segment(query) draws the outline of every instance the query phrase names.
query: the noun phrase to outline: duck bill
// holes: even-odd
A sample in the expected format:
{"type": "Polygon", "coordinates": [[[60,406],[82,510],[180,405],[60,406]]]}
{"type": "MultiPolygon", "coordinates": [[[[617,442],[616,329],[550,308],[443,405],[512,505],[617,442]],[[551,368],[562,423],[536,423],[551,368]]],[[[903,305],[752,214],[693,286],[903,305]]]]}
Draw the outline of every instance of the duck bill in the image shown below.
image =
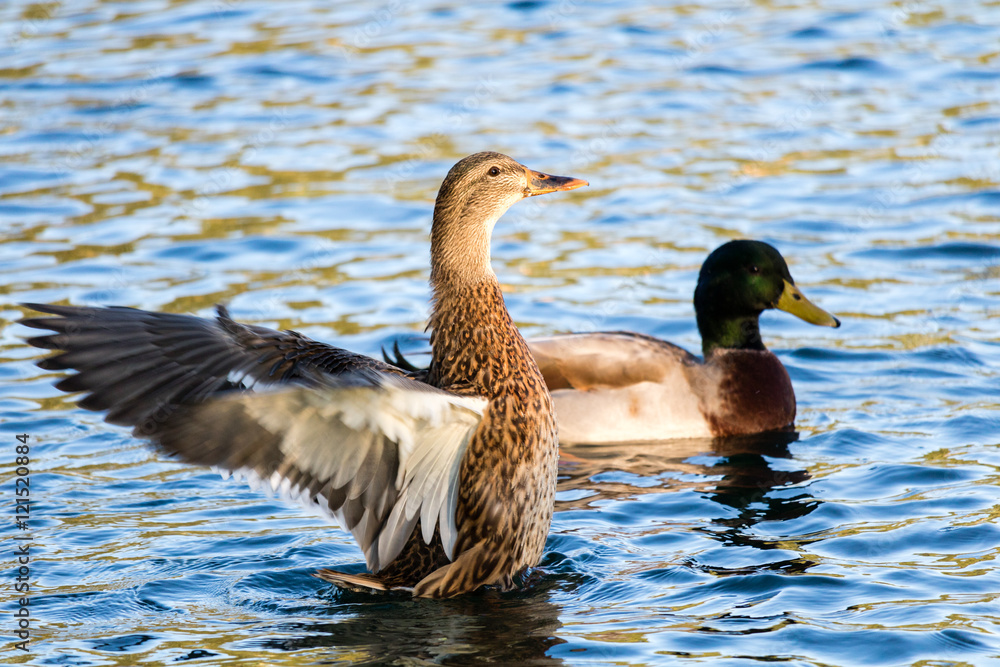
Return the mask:
{"type": "Polygon", "coordinates": [[[776,308],[789,313],[811,324],[836,328],[840,327],[840,321],[831,314],[817,306],[807,299],[795,285],[785,279],[783,292],[775,305],[776,308]]]}
{"type": "Polygon", "coordinates": [[[570,177],[556,176],[532,170],[525,168],[528,184],[524,191],[524,196],[529,197],[559,191],[572,190],[581,187],[589,185],[588,181],[570,177]]]}

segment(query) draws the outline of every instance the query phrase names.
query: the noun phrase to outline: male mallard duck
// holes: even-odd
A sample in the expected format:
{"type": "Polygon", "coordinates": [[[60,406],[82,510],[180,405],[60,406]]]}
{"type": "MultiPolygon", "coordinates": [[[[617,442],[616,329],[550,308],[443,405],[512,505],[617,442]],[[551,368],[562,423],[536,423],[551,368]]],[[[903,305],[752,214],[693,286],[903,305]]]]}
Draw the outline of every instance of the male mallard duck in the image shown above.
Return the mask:
{"type": "Polygon", "coordinates": [[[342,587],[381,590],[405,587],[420,597],[451,597],[489,584],[510,590],[518,574],[539,561],[553,513],[558,451],[551,401],[540,373],[508,313],[489,257],[491,230],[504,212],[521,198],[584,186],[586,181],[534,172],[504,155],[488,152],[464,158],[451,169],[437,194],[431,238],[432,362],[424,384],[379,361],[295,334],[235,323],[221,307],[215,320],[129,309],[31,305],[32,309],[60,317],[23,320],[27,326],[56,332],[28,340],[34,346],[63,352],[38,363],[43,369],[79,371],[56,384],[61,390],[89,392],[79,405],[91,410],[108,410],[107,422],[133,426],[135,434],[192,463],[211,465],[269,483],[273,489],[319,506],[355,535],[372,574],[356,576],[323,569],[317,575],[342,587]]]}
{"type": "Polygon", "coordinates": [[[528,340],[529,346],[554,400],[561,444],[589,444],[748,434],[792,427],[797,407],[790,377],[778,358],[764,347],[759,330],[759,316],[764,309],[779,308],[815,325],[839,327],[841,322],[806,299],[795,284],[779,251],[760,241],[740,240],[728,242],[711,253],[700,270],[694,301],[704,360],[673,344],[649,336],[627,332],[566,334],[528,340]]]}

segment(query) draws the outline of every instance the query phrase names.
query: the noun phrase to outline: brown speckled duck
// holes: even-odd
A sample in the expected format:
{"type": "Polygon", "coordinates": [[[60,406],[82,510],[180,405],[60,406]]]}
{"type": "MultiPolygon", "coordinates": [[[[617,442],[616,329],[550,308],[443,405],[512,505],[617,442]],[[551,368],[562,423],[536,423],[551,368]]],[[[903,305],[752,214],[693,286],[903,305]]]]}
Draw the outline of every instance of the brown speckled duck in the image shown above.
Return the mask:
{"type": "Polygon", "coordinates": [[[342,587],[366,590],[407,589],[419,597],[447,598],[487,586],[511,589],[518,574],[539,561],[551,521],[557,470],[556,428],[550,398],[541,375],[507,311],[490,260],[489,244],[494,224],[509,207],[522,198],[587,185],[584,181],[531,171],[505,155],[486,151],[461,160],[448,173],[437,196],[431,237],[433,357],[426,383],[415,380],[382,362],[286,332],[236,323],[221,307],[215,320],[131,309],[33,305],[29,308],[59,317],[23,320],[23,325],[56,332],[28,340],[33,346],[63,351],[38,363],[43,369],[78,371],[56,384],[61,390],[86,392],[81,407],[108,411],[106,421],[134,427],[134,433],[189,462],[214,466],[268,483],[274,489],[318,506],[351,531],[364,552],[371,574],[353,575],[323,569],[317,575],[342,587]]]}
{"type": "Polygon", "coordinates": [[[762,241],[742,240],[727,242],[709,255],[701,269],[693,301],[705,359],[663,340],[631,332],[566,334],[531,339],[527,342],[553,396],[562,444],[592,444],[743,435],[793,427],[796,411],[795,396],[789,375],[779,359],[764,346],[759,332],[759,316],[764,309],[779,308],[815,325],[839,327],[841,322],[809,301],[795,285],[784,259],[776,249],[762,241]]]}

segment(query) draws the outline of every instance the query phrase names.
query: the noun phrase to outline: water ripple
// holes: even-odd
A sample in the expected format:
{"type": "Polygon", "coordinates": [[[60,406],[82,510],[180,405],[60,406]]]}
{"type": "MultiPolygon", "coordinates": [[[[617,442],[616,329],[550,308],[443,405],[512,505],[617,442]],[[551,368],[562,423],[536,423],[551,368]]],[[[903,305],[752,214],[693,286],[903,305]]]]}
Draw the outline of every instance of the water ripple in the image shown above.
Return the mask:
{"type": "MultiPolygon", "coordinates": [[[[996,157],[1000,7],[987,3],[824,5],[806,3],[711,5],[517,1],[499,4],[220,2],[38,4],[18,0],[0,5],[0,135],[0,411],[0,433],[31,433],[34,664],[300,663],[373,664],[663,664],[986,665],[1000,660],[998,539],[1000,311],[1000,177],[996,157]],[[457,157],[486,148],[507,152],[536,168],[588,178],[592,185],[566,198],[537,198],[514,207],[496,227],[493,261],[514,318],[528,335],[585,330],[637,330],[700,349],[691,300],[700,264],[709,251],[730,238],[759,237],[782,250],[802,291],[844,321],[838,331],[816,328],[779,312],[762,317],[762,337],[788,368],[798,395],[798,433],[740,441],[699,440],[579,449],[563,462],[548,552],[524,591],[437,602],[336,592],[310,574],[320,567],[364,568],[353,540],[319,518],[210,472],[169,461],[59,394],[17,325],[23,301],[122,305],[207,315],[221,301],[241,320],[292,329],[370,354],[399,337],[419,352],[428,308],[427,236],[435,187],[457,157]]],[[[0,463],[0,486],[16,476],[9,457],[0,463]]]]}

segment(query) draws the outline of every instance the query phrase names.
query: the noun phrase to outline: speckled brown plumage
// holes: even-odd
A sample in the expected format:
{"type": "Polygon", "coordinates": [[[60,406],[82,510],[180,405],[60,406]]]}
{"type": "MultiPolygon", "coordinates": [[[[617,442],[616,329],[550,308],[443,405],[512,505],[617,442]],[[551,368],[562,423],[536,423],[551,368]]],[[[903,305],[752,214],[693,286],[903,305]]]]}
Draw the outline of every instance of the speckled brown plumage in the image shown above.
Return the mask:
{"type": "Polygon", "coordinates": [[[56,333],[29,339],[30,344],[63,352],[39,363],[43,368],[79,371],[58,383],[59,389],[87,392],[80,406],[108,412],[107,421],[135,427],[134,433],[187,460],[238,472],[327,510],[357,538],[374,573],[357,575],[322,569],[317,576],[349,589],[407,588],[420,597],[450,597],[490,584],[508,590],[519,573],[539,560],[552,516],[557,466],[556,430],[550,397],[525,343],[510,318],[488,258],[491,228],[510,205],[524,197],[583,186],[583,181],[533,172],[500,153],[480,153],[456,163],[442,184],[435,207],[431,249],[433,364],[418,383],[390,365],[291,333],[235,323],[221,307],[215,320],[121,308],[31,307],[58,317],[26,319],[22,324],[56,333]],[[273,387],[268,394],[250,392],[255,386],[273,387]]]}
{"type": "Polygon", "coordinates": [[[540,559],[551,518],[554,500],[558,455],[555,420],[548,391],[523,339],[506,310],[500,288],[495,279],[460,286],[440,275],[435,276],[435,309],[431,319],[433,353],[428,382],[450,391],[486,396],[490,402],[480,426],[471,441],[462,464],[457,520],[460,530],[455,552],[470,551],[475,544],[483,546],[455,564],[435,585],[443,588],[474,588],[493,578],[503,588],[511,587],[514,576],[540,559]]]}

